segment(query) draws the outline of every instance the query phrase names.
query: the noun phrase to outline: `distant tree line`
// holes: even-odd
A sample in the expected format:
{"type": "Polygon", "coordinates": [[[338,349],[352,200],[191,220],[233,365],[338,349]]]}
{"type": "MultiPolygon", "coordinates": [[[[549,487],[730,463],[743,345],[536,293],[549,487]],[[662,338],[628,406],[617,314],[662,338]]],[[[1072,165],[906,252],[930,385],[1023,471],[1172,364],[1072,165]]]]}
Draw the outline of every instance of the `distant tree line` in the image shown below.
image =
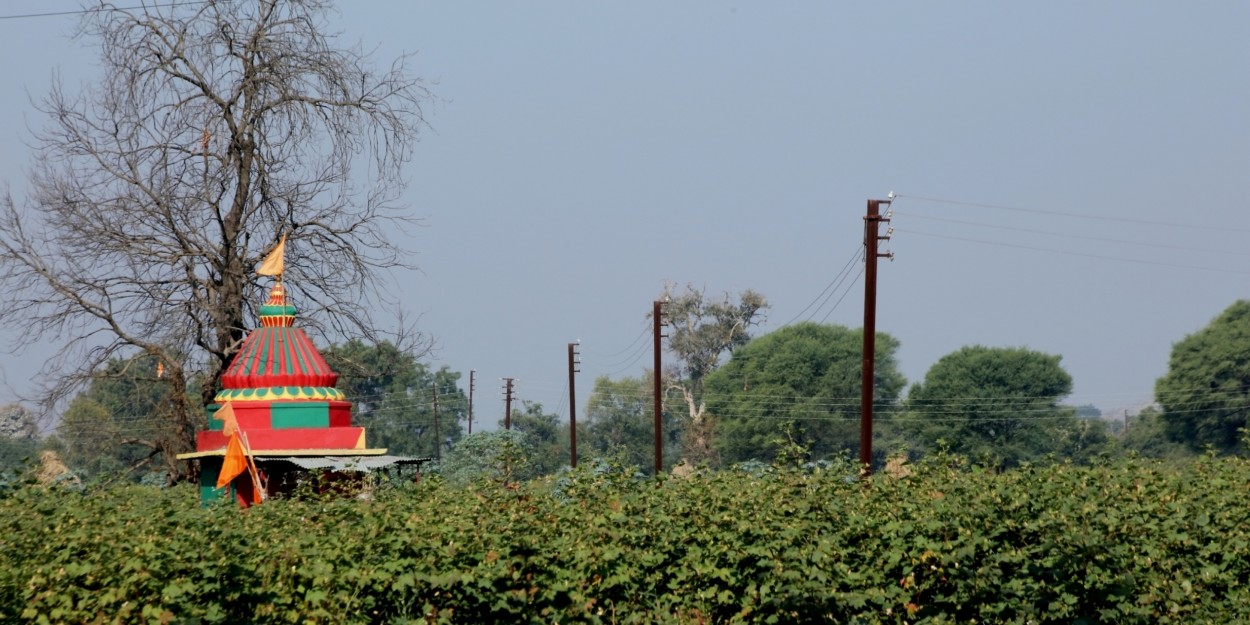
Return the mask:
{"type": "MultiPolygon", "coordinates": [[[[1156,458],[1182,458],[1206,450],[1229,454],[1246,453],[1244,434],[1250,406],[1250,302],[1237,302],[1206,328],[1176,344],[1167,374],[1157,382],[1157,405],[1119,419],[1106,419],[1096,407],[1064,405],[1073,383],[1058,356],[1022,347],[965,346],[939,359],[921,380],[909,385],[897,368],[898,339],[878,332],[876,350],[874,465],[882,466],[891,455],[912,460],[940,449],[1001,470],[1025,463],[1090,462],[1097,458],[1133,454],[1156,458]]],[[[665,372],[662,423],[665,468],[684,463],[720,467],[753,462],[792,462],[797,450],[806,461],[858,456],[862,330],[814,323],[793,324],[755,338],[737,331],[754,326],[768,304],[755,292],[715,299],[689,288],[685,293],[665,292],[684,321],[668,328],[675,340],[685,332],[698,332],[704,342],[671,340],[668,348],[679,364],[665,372]]],[[[580,458],[610,457],[650,473],[653,461],[652,371],[638,377],[598,378],[578,421],[580,458]]],[[[568,425],[533,403],[513,413],[512,423],[536,461],[528,468],[536,476],[568,463],[568,425]]]]}
{"type": "MultiPolygon", "coordinates": [[[[1157,404],[1131,416],[1106,420],[1096,407],[1063,405],[1073,385],[1058,356],[1020,347],[965,346],[939,359],[921,380],[909,385],[897,367],[898,340],[884,332],[877,335],[874,464],[883,465],[890,456],[914,459],[941,449],[996,468],[1061,461],[1089,462],[1101,456],[1132,454],[1158,458],[1180,458],[1204,451],[1225,454],[1246,454],[1246,420],[1250,410],[1250,301],[1238,301],[1201,330],[1175,343],[1167,373],[1156,382],[1157,404]]],[[[756,337],[737,337],[737,327],[751,327],[767,303],[751,292],[747,303],[708,299],[692,291],[675,296],[699,300],[685,309],[694,322],[669,328],[675,337],[690,330],[716,337],[697,320],[712,320],[723,340],[702,342],[697,366],[670,344],[680,364],[663,372],[662,440],[665,470],[682,463],[716,468],[751,462],[812,461],[858,456],[861,330],[832,325],[799,322],[756,337]],[[727,323],[716,315],[738,310],[744,320],[727,323]]],[[[571,460],[567,419],[534,402],[524,402],[511,413],[512,433],[478,433],[462,448],[468,403],[458,372],[428,367],[415,352],[385,342],[370,344],[355,340],[325,348],[325,357],[340,376],[339,385],[354,402],[354,423],[368,428],[370,446],[386,447],[394,454],[439,458],[456,475],[468,475],[503,457],[517,476],[530,477],[556,473],[571,460]]],[[[12,470],[45,449],[57,452],[69,467],[84,477],[108,475],[133,480],[167,469],[156,441],[171,422],[163,412],[170,403],[156,358],[142,354],[107,362],[87,388],[72,399],[49,434],[41,437],[31,412],[16,404],[0,409],[0,468],[12,470]]],[[[579,455],[582,463],[605,457],[650,473],[653,462],[652,370],[637,376],[596,378],[578,423],[579,455]]],[[[194,378],[187,393],[200,392],[194,378]]]]}

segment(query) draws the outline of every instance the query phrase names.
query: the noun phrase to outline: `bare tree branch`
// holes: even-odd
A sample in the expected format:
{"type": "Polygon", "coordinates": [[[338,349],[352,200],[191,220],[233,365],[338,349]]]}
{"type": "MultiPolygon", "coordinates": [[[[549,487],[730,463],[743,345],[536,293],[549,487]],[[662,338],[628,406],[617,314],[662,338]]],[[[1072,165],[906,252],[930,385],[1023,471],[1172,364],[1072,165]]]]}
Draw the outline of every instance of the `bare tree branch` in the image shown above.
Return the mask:
{"type": "MultiPolygon", "coordinates": [[[[112,358],[139,351],[156,356],[170,368],[169,382],[185,390],[189,374],[206,366],[202,400],[210,403],[223,371],[255,317],[264,289],[252,269],[283,232],[288,240],[286,283],[314,309],[314,325],[343,334],[375,336],[374,310],[388,299],[378,282],[393,269],[409,268],[408,255],[389,238],[411,218],[397,201],[406,185],[401,169],[409,161],[423,123],[421,105],[429,95],[402,58],[380,72],[369,55],[326,32],[327,0],[215,0],[191,5],[151,5],[130,11],[103,2],[83,19],[78,35],[100,44],[101,81],[76,92],[57,81],[37,106],[46,122],[37,132],[27,200],[20,206],[7,196],[0,201],[0,281],[10,296],[0,303],[0,320],[24,330],[17,347],[51,341],[65,346],[45,367],[44,407],[53,406],[112,358]]],[[[188,404],[175,414],[184,439],[171,448],[186,450],[201,408],[188,404]]]]}

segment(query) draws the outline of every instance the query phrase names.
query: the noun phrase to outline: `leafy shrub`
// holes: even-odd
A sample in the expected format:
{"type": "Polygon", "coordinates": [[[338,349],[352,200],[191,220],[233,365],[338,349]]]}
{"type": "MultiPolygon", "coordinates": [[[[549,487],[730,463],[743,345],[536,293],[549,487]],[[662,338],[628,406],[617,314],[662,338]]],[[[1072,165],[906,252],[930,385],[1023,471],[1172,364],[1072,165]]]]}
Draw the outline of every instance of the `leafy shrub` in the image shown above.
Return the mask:
{"type": "Polygon", "coordinates": [[[477,481],[492,481],[511,483],[527,480],[535,476],[532,460],[533,452],[526,437],[518,431],[506,430],[477,433],[462,437],[436,470],[450,483],[459,487],[477,481]]]}
{"type": "Polygon", "coordinates": [[[1224,623],[1250,620],[1250,516],[1243,498],[1250,485],[1250,460],[1201,458],[1182,465],[1133,460],[1088,467],[1057,465],[994,473],[940,453],[901,480],[880,474],[864,484],[837,470],[702,473],[683,479],[638,480],[607,466],[590,465],[565,475],[563,485],[477,480],[462,488],[429,479],[374,500],[276,500],[245,511],[226,504],[201,508],[193,489],[126,486],[80,492],[20,488],[0,503],[0,621],[53,622],[349,623],[446,622],[725,623],[735,622],[960,623],[1224,623]]]}

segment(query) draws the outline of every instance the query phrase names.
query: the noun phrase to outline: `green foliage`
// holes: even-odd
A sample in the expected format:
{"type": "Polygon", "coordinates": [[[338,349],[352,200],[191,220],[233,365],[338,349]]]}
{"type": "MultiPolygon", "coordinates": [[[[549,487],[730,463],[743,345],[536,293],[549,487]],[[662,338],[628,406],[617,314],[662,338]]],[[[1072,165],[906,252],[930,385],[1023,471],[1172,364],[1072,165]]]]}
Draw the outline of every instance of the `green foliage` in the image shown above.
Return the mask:
{"type": "Polygon", "coordinates": [[[1102,411],[1092,404],[1085,404],[1074,408],[1074,415],[1080,418],[1093,419],[1102,417],[1102,411]]]}
{"type": "Polygon", "coordinates": [[[0,437],[0,499],[3,499],[33,480],[32,476],[37,464],[34,454],[36,450],[36,445],[32,439],[12,439],[5,437],[0,437]]]}
{"type": "MultiPolygon", "coordinates": [[[[654,379],[649,372],[643,376],[613,380],[605,376],[597,377],[586,408],[587,427],[583,455],[617,457],[619,461],[639,467],[648,474],[653,472],[655,464],[654,439],[654,379]]],[[[676,396],[665,402],[661,416],[663,453],[662,466],[669,469],[681,455],[682,426],[685,420],[674,416],[671,409],[681,401],[676,396]]]]}
{"type": "MultiPolygon", "coordinates": [[[[165,442],[178,439],[177,420],[171,410],[175,408],[168,378],[157,373],[157,360],[147,355],[141,354],[127,359],[114,359],[94,375],[91,384],[71,401],[61,416],[55,435],[65,447],[65,463],[88,478],[139,480],[141,476],[170,465],[172,459],[164,457],[165,442]]],[[[198,394],[198,389],[191,389],[190,394],[198,394]]]]}
{"type": "Polygon", "coordinates": [[[1064,459],[1079,463],[1090,463],[1098,457],[1108,455],[1114,451],[1114,445],[1110,436],[1108,423],[1102,419],[1092,418],[1078,418],[1074,419],[1059,419],[1059,423],[1050,426],[1053,438],[1049,449],[1064,459]]]}
{"type": "Polygon", "coordinates": [[[558,500],[567,503],[575,503],[597,491],[609,490],[617,493],[640,487],[646,487],[651,483],[648,475],[643,471],[641,466],[633,462],[623,450],[618,449],[606,455],[595,456],[587,462],[580,463],[576,469],[565,468],[556,477],[553,492],[558,500]]]}
{"type": "Polygon", "coordinates": [[[0,435],[0,472],[10,472],[14,471],[21,472],[33,465],[39,444],[36,439],[27,437],[13,438],[0,435]]]}
{"type": "Polygon", "coordinates": [[[1128,461],[1088,467],[1061,465],[993,473],[971,468],[960,457],[936,454],[906,478],[874,477],[868,487],[835,470],[705,473],[682,479],[638,480],[626,465],[571,470],[560,493],[541,484],[453,488],[434,479],[378,501],[276,500],[246,511],[226,504],[201,508],[191,488],[156,489],[132,486],[86,492],[22,489],[0,502],[0,622],[400,623],[404,622],[767,623],[1230,623],[1250,620],[1250,549],[1243,493],[1250,489],[1250,461],[1238,458],[1203,458],[1180,464],[1128,461]]]}
{"type": "Polygon", "coordinates": [[[1177,460],[1193,456],[1195,452],[1191,447],[1182,442],[1174,441],[1169,435],[1168,426],[1158,408],[1148,407],[1127,421],[1127,427],[1119,440],[1121,451],[1148,458],[1177,460]]]}
{"type": "Polygon", "coordinates": [[[457,385],[461,374],[450,370],[445,366],[436,371],[419,362],[414,354],[386,341],[371,346],[356,339],[340,345],[334,345],[322,351],[326,361],[340,376],[338,386],[353,403],[353,424],[367,428],[369,446],[387,448],[390,454],[435,457],[448,450],[463,434],[462,424],[467,418],[468,397],[457,385]],[[436,391],[438,398],[438,428],[435,427],[434,401],[436,391]]]}
{"type": "Polygon", "coordinates": [[[450,484],[460,486],[478,482],[492,482],[511,484],[536,477],[539,473],[534,462],[535,453],[527,436],[515,429],[489,432],[478,432],[461,438],[448,454],[438,468],[439,474],[450,484]]]}
{"type": "MultiPolygon", "coordinates": [[[[717,417],[716,443],[722,458],[730,463],[753,459],[771,461],[776,447],[771,444],[791,421],[801,424],[804,434],[801,442],[817,459],[858,450],[863,333],[842,326],[803,323],[780,329],[760,337],[735,350],[729,362],[707,378],[709,411],[717,417]]],[[[874,408],[879,415],[892,408],[906,383],[897,366],[896,355],[900,342],[887,334],[876,334],[874,408]]]]}
{"type": "Polygon", "coordinates": [[[800,468],[811,461],[811,449],[803,442],[806,438],[805,431],[788,422],[783,429],[781,435],[771,441],[774,452],[774,465],[781,468],[800,468]]]}
{"type": "Polygon", "coordinates": [[[1183,442],[1195,450],[1210,445],[1223,452],[1238,450],[1239,430],[1247,425],[1247,415],[1250,410],[1250,300],[1238,300],[1203,329],[1186,337],[1174,345],[1169,360],[1168,372],[1156,381],[1155,396],[1163,411],[1163,421],[1172,440],[1183,442]]]}
{"type": "MultiPolygon", "coordinates": [[[[525,439],[527,448],[531,450],[531,462],[533,471],[538,475],[550,475],[570,462],[568,426],[561,422],[558,415],[544,412],[541,403],[525,401],[521,410],[514,410],[511,419],[511,426],[514,431],[521,432],[525,439]]],[[[501,420],[500,427],[504,425],[501,420]]]]}
{"type": "Polygon", "coordinates": [[[1021,348],[993,348],[976,345],[964,347],[942,358],[929,369],[923,382],[911,387],[906,406],[907,414],[900,415],[897,429],[913,448],[932,449],[942,440],[954,451],[994,464],[1010,466],[1064,452],[1066,445],[1086,449],[1098,439],[1105,440],[1105,433],[1078,428],[1073,409],[1059,406],[1059,400],[1071,392],[1072,378],[1060,365],[1061,357],[1021,348]]]}

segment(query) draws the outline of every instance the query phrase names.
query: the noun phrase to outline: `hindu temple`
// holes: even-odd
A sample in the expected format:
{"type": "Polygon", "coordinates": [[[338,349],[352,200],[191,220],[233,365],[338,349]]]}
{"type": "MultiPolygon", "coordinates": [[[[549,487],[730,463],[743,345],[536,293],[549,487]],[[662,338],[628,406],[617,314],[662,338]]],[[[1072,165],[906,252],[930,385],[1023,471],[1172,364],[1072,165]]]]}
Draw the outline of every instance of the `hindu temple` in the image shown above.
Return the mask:
{"type": "Polygon", "coordinates": [[[222,388],[207,412],[208,428],[197,433],[196,452],[180,455],[179,459],[199,459],[201,500],[207,502],[232,494],[243,506],[291,488],[301,474],[313,469],[364,472],[390,465],[416,463],[419,459],[386,457],[386,449],[372,449],[367,446],[365,428],[352,426],[351,402],[335,387],[338,377],[303,330],[295,326],[297,310],[289,301],[280,280],[270,291],[267,300],[259,311],[259,327],[249,333],[222,377],[222,388]],[[220,489],[217,484],[229,442],[225,422],[214,415],[228,404],[253,464],[253,474],[239,476],[220,489]],[[264,493],[257,497],[257,486],[264,493]]]}

